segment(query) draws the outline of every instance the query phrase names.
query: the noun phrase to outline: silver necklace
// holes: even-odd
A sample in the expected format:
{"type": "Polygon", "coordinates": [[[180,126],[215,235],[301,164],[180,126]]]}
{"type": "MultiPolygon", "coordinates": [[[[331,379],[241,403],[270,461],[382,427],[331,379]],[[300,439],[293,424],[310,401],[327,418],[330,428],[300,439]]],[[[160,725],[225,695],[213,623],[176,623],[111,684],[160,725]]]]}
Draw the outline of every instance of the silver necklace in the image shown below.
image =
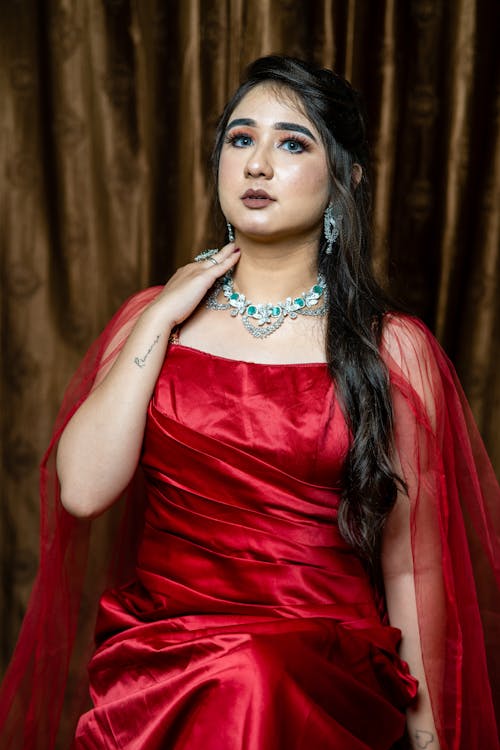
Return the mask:
{"type": "Polygon", "coordinates": [[[217,280],[207,298],[206,304],[208,309],[217,310],[229,310],[232,317],[241,315],[243,324],[249,333],[256,338],[265,338],[278,329],[283,323],[286,317],[296,319],[298,315],[315,316],[325,316],[327,311],[327,294],[326,283],[322,274],[318,274],[317,282],[310,290],[294,298],[288,296],[284,302],[255,304],[246,299],[245,295],[235,291],[231,269],[221,279],[217,280]],[[228,302],[218,302],[217,299],[221,291],[228,302]]]}

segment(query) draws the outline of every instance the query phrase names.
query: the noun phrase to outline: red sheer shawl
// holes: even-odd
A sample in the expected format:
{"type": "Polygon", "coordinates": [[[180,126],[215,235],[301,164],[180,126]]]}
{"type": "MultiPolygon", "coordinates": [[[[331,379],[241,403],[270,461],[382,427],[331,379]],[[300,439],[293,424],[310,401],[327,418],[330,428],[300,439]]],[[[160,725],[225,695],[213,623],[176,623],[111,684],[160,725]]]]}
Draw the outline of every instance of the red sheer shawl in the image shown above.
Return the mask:
{"type": "Polygon", "coordinates": [[[419,627],[424,667],[442,750],[475,750],[499,747],[492,695],[497,699],[497,718],[500,714],[500,598],[500,489],[464,394],[452,365],[435,339],[421,321],[404,316],[390,316],[386,323],[381,352],[389,370],[394,413],[395,445],[411,504],[410,528],[419,627]]]}
{"type": "MultiPolygon", "coordinates": [[[[500,490],[452,366],[424,324],[409,317],[393,317],[381,351],[389,370],[394,405],[396,446],[411,502],[411,535],[419,622],[425,670],[443,750],[496,750],[498,742],[487,671],[488,666],[494,695],[499,696],[500,666],[498,659],[500,640],[500,566],[500,490]]],[[[0,750],[69,748],[78,716],[87,706],[85,665],[90,655],[97,600],[105,585],[125,582],[131,575],[141,507],[141,476],[138,470],[118,509],[112,528],[101,519],[90,523],[72,519],[61,506],[55,467],[55,452],[59,436],[69,419],[119,352],[138,316],[160,290],[153,288],[134,296],[121,308],[91,348],[67,390],[48,451],[41,465],[41,533],[40,566],[18,642],[0,693],[0,750]]]]}

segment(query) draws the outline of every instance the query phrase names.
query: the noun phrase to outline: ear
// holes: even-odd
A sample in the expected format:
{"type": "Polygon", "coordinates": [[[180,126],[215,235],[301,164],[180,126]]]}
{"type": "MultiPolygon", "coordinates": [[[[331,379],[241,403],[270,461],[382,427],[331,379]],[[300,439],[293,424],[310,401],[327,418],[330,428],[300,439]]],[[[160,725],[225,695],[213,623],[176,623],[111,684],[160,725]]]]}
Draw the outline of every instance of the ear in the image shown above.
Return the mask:
{"type": "Polygon", "coordinates": [[[352,182],[354,189],[358,186],[362,178],[363,170],[360,164],[354,163],[352,168],[351,177],[352,182]]]}

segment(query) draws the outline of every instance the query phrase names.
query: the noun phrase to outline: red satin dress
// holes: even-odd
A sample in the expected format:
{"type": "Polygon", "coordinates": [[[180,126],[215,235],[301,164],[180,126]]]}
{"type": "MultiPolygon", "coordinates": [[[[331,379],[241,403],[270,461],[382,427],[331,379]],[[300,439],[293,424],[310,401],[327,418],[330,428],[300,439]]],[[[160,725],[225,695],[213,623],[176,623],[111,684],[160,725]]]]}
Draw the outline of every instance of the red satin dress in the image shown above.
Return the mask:
{"type": "Polygon", "coordinates": [[[147,506],[134,580],[102,596],[97,625],[97,649],[89,666],[93,709],[80,718],[75,740],[77,750],[124,748],[136,750],[388,750],[405,731],[405,709],[416,695],[417,683],[397,654],[400,631],[383,623],[371,585],[358,557],[340,536],[336,522],[340,481],[350,438],[336,396],[325,364],[264,365],[227,359],[171,343],[149,410],[142,459],[147,488],[147,506]]]}

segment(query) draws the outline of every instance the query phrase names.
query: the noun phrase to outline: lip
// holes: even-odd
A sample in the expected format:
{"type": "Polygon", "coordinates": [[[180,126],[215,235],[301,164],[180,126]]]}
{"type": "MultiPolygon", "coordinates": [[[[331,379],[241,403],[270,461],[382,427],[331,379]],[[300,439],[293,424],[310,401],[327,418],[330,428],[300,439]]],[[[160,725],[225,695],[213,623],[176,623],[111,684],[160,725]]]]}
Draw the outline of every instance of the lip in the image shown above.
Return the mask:
{"type": "Polygon", "coordinates": [[[240,197],[245,206],[249,208],[258,208],[256,209],[264,208],[276,200],[265,191],[260,189],[257,190],[249,189],[240,197]]]}

